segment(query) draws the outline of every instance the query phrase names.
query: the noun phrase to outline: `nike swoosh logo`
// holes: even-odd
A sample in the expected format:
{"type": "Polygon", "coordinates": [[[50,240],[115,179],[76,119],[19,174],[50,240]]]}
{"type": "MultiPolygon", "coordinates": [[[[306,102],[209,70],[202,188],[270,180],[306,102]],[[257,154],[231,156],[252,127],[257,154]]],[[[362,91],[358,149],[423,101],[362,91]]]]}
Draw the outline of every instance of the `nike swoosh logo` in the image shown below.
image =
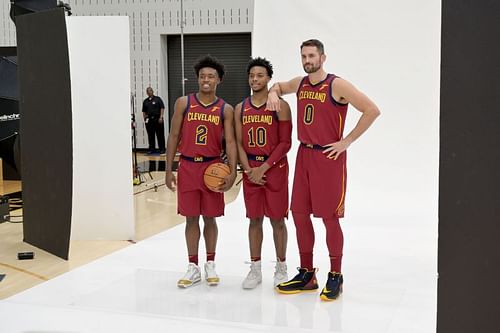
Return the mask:
{"type": "Polygon", "coordinates": [[[249,111],[251,108],[245,108],[244,111],[245,112],[249,111]]]}
{"type": "Polygon", "coordinates": [[[198,105],[190,105],[190,108],[194,108],[199,106],[198,105]]]}
{"type": "Polygon", "coordinates": [[[329,293],[332,292],[325,287],[322,292],[323,293],[329,293]]]}
{"type": "Polygon", "coordinates": [[[280,163],[279,168],[282,168],[287,165],[285,164],[281,164],[280,163]]]}

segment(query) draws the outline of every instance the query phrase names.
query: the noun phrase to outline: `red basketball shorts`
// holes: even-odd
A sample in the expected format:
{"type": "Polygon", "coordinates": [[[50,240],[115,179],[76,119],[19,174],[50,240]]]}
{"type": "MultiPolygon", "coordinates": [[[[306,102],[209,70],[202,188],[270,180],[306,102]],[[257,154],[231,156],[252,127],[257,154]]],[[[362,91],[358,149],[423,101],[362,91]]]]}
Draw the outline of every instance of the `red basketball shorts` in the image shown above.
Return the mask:
{"type": "Polygon", "coordinates": [[[219,160],[214,160],[203,162],[194,162],[180,158],[177,179],[177,192],[178,214],[188,217],[197,216],[216,217],[224,215],[224,193],[214,192],[208,189],[204,183],[203,176],[205,170],[210,164],[220,162],[219,160]]]}
{"type": "MultiPolygon", "coordinates": [[[[267,217],[278,220],[288,216],[288,163],[286,157],[273,166],[266,172],[265,176],[266,183],[263,185],[258,185],[249,181],[246,174],[243,175],[243,190],[246,209],[246,215],[248,218],[267,217]]],[[[248,160],[251,167],[259,167],[263,162],[248,160]]]]}
{"type": "Polygon", "coordinates": [[[291,201],[291,208],[292,212],[308,214],[312,214],[316,217],[326,218],[333,217],[344,218],[344,204],[346,189],[346,152],[342,153],[337,160],[332,159],[328,159],[321,149],[308,148],[301,145],[298,151],[296,162],[291,201]]]}

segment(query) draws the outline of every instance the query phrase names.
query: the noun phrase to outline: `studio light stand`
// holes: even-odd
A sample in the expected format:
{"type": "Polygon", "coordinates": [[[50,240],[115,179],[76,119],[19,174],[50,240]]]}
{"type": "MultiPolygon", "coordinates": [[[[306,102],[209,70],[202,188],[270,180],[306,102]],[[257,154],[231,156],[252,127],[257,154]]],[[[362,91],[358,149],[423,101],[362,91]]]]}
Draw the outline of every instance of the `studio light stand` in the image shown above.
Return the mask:
{"type": "Polygon", "coordinates": [[[147,172],[152,181],[154,179],[149,171],[141,171],[138,165],[137,154],[137,140],[136,131],[135,104],[136,100],[135,93],[131,93],[131,119],[132,137],[133,159],[133,178],[134,176],[133,183],[134,185],[138,185],[144,183],[145,179],[143,174],[147,172]]]}

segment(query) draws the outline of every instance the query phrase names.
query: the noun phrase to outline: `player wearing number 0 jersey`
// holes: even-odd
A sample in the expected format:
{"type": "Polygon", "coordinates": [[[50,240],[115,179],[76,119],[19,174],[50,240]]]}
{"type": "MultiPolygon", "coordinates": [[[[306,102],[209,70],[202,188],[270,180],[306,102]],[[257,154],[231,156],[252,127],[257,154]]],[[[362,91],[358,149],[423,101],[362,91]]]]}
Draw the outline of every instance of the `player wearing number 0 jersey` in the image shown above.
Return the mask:
{"type": "Polygon", "coordinates": [[[301,264],[298,274],[291,280],[277,286],[277,291],[285,294],[319,289],[313,264],[314,230],[310,215],[322,218],[326,229],[326,239],[330,260],[330,269],[325,286],[321,292],[320,298],[327,301],[336,299],[342,290],[343,278],[341,267],[343,252],[343,235],[339,220],[344,214],[344,206],[346,186],[346,148],[367,130],[380,113],[376,105],[367,97],[346,80],[327,73],[322,67],[326,59],[323,45],[320,41],[312,39],[302,43],[301,48],[302,65],[308,76],[277,83],[270,89],[267,105],[269,109],[276,110],[280,109],[279,96],[295,92],[297,96],[297,126],[300,145],[297,156],[292,194],[291,209],[295,224],[301,264]],[[353,130],[344,138],[343,134],[348,104],[352,105],[363,114],[353,130]]]}
{"type": "Polygon", "coordinates": [[[255,58],[250,61],[247,68],[249,83],[253,95],[245,99],[235,107],[235,120],[236,138],[240,162],[245,172],[243,178],[243,188],[246,211],[246,216],[250,219],[249,234],[251,265],[249,274],[243,282],[243,288],[248,289],[254,288],[262,281],[261,266],[261,251],[263,235],[262,228],[263,218],[268,217],[272,224],[277,262],[274,277],[274,286],[287,280],[286,263],[286,254],[287,232],[284,220],[288,213],[288,164],[286,155],[291,145],[291,122],[289,105],[284,101],[279,101],[282,105],[282,110],[279,114],[266,108],[268,85],[273,73],[272,66],[268,60],[261,58],[255,58]]]}
{"type": "Polygon", "coordinates": [[[319,82],[313,83],[307,75],[302,79],[297,92],[297,118],[298,138],[301,143],[296,162],[296,167],[293,187],[291,208],[294,212],[312,214],[317,217],[323,217],[328,218],[333,216],[339,218],[344,217],[344,205],[346,185],[346,152],[342,153],[335,159],[327,159],[322,152],[327,144],[336,141],[340,141],[343,137],[344,122],[346,117],[348,105],[335,101],[331,93],[333,83],[337,76],[328,73],[325,78],[319,82]]]}
{"type": "Polygon", "coordinates": [[[219,281],[214,264],[218,230],[215,218],[224,214],[224,201],[223,192],[228,190],[234,182],[236,174],[237,151],[234,137],[233,108],[216,95],[216,88],[223,78],[224,72],[224,67],[217,59],[207,56],[198,61],[194,67],[198,79],[199,89],[197,93],[181,97],[177,99],[170,132],[167,143],[166,186],[173,191],[177,190],[178,213],[186,217],[186,228],[185,232],[188,254],[189,265],[186,273],[178,282],[178,286],[184,288],[189,287],[201,281],[201,272],[198,263],[198,250],[200,235],[199,217],[203,215],[205,245],[207,252],[207,261],[205,265],[205,279],[209,285],[217,285],[219,281]],[[225,178],[218,192],[211,191],[205,185],[203,179],[204,172],[210,163],[219,162],[222,151],[222,138],[226,140],[226,148],[231,174],[225,178]],[[172,171],[174,157],[178,150],[180,155],[177,179],[172,171]]]}

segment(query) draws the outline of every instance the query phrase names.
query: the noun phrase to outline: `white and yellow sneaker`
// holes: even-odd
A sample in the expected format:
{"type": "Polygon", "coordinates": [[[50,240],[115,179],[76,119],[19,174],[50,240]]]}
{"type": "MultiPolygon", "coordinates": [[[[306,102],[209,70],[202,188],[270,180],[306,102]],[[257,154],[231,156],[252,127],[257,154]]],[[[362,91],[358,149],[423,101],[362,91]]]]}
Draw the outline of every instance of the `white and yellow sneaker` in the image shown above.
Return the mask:
{"type": "Polygon", "coordinates": [[[211,286],[216,286],[219,284],[220,280],[215,270],[215,265],[214,261],[209,261],[204,265],[205,273],[205,277],[208,285],[211,286]]]}
{"type": "Polygon", "coordinates": [[[201,271],[199,266],[193,263],[189,263],[187,271],[183,277],[177,282],[177,286],[181,288],[187,288],[192,286],[200,282],[201,280],[201,271]]]}

